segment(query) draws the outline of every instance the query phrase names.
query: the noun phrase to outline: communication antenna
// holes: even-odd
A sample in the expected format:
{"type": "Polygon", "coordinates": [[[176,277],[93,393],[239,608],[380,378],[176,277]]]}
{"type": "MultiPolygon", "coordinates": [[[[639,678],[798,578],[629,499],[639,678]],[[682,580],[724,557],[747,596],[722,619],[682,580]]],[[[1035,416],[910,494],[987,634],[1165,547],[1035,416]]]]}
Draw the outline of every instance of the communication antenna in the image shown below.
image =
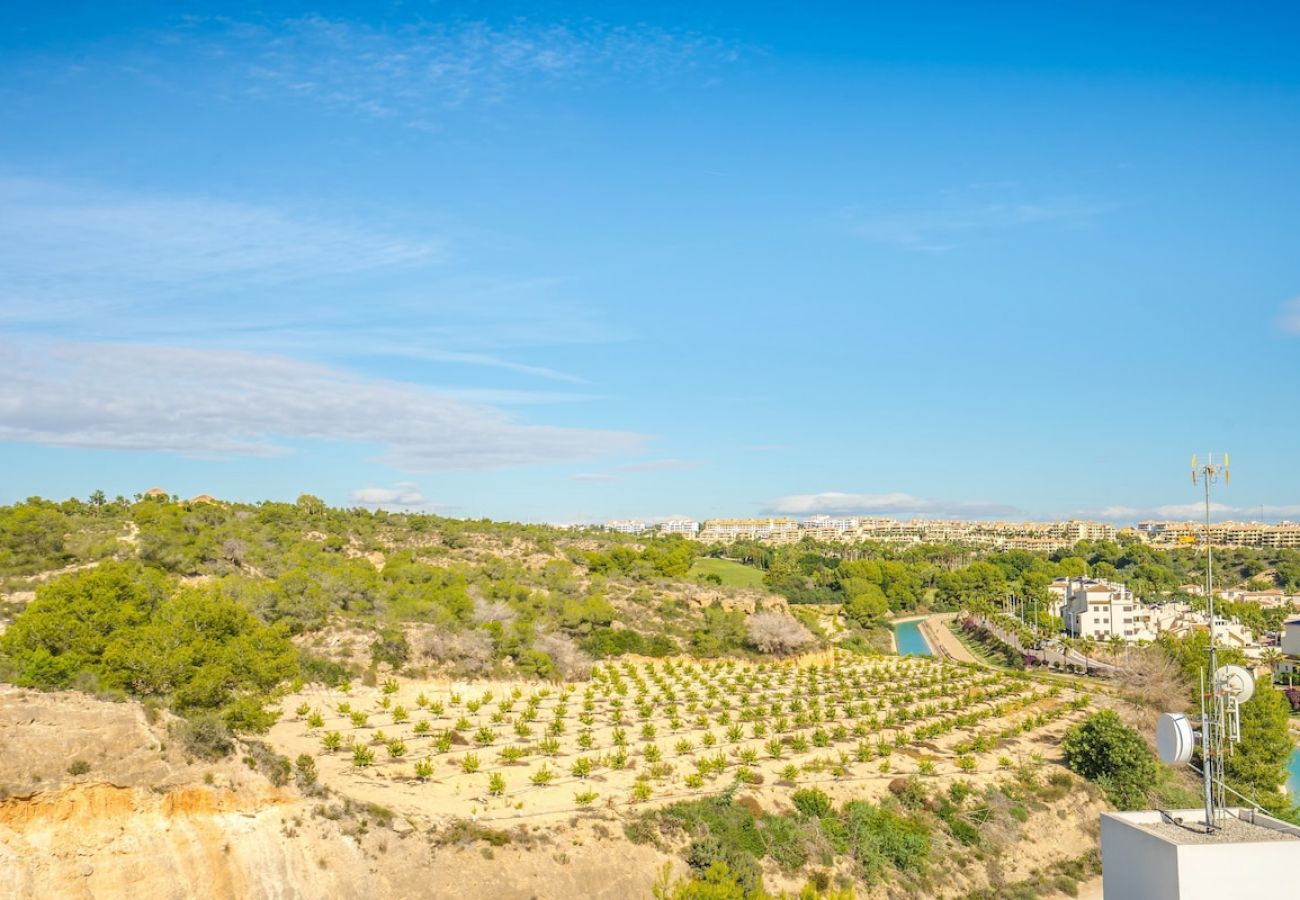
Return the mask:
{"type": "MultiPolygon", "coordinates": [[[[1209,640],[1209,661],[1210,683],[1206,685],[1204,668],[1202,672],[1200,731],[1204,793],[1205,827],[1207,833],[1217,830],[1215,805],[1223,806],[1223,761],[1230,744],[1240,740],[1239,706],[1248,701],[1254,692],[1254,681],[1249,671],[1237,665],[1219,666],[1214,604],[1212,535],[1210,526],[1211,486],[1221,474],[1226,485],[1229,481],[1229,458],[1225,453],[1221,464],[1214,464],[1213,454],[1207,454],[1207,461],[1199,466],[1196,455],[1192,456],[1191,476],[1193,484],[1203,484],[1205,499],[1206,596],[1209,640]]],[[[1157,722],[1157,746],[1160,758],[1167,764],[1184,764],[1190,761],[1196,741],[1192,722],[1182,713],[1164,713],[1157,722]]]]}

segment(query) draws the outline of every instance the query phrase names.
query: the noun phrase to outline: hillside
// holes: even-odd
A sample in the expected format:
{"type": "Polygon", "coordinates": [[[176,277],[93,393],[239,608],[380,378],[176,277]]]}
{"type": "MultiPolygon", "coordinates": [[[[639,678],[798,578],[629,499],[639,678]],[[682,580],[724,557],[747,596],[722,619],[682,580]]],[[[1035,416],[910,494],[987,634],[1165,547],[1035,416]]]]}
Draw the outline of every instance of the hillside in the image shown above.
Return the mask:
{"type": "MultiPolygon", "coordinates": [[[[1096,815],[1107,795],[1066,769],[1062,738],[1106,707],[1142,719],[1131,696],[1078,679],[879,653],[882,620],[894,607],[991,589],[1006,559],[942,561],[933,553],[845,560],[807,546],[774,552],[754,567],[698,555],[702,548],[677,538],[645,541],[599,532],[328,508],[308,496],[293,504],[229,504],[152,498],[103,505],[34,501],[1,511],[6,627],[1,639],[0,853],[8,865],[1,888],[20,896],[178,896],[201,884],[216,897],[736,896],[807,890],[807,896],[936,897],[1048,896],[1072,891],[1096,872],[1096,815]],[[790,599],[810,594],[831,602],[800,606],[790,599]]],[[[1168,774],[1132,787],[1175,799],[1183,788],[1168,774]]],[[[1034,558],[1035,574],[1058,563],[1034,558]]]]}

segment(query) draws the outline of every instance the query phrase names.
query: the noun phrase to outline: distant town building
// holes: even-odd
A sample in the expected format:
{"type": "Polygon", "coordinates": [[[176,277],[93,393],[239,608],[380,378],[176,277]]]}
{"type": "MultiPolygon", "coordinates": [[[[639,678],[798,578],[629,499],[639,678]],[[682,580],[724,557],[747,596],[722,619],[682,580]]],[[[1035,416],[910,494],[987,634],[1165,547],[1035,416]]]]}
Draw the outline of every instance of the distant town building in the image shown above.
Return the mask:
{"type": "Polygon", "coordinates": [[[912,544],[945,543],[1000,550],[1018,549],[1048,551],[1071,546],[1081,540],[1114,540],[1118,531],[1110,524],[1074,520],[1048,523],[915,519],[905,522],[893,518],[819,515],[797,522],[787,518],[721,519],[706,521],[698,535],[701,541],[727,543],[741,538],[775,543],[792,543],[806,537],[825,542],[855,543],[865,541],[912,544]]]}
{"type": "Polygon", "coordinates": [[[646,531],[647,527],[645,523],[635,520],[613,520],[607,524],[607,529],[620,533],[637,535],[646,531]]]}
{"type": "MultiPolygon", "coordinates": [[[[1254,604],[1264,609],[1292,609],[1300,607],[1300,594],[1289,594],[1278,588],[1273,588],[1260,591],[1253,591],[1242,589],[1216,590],[1216,596],[1235,602],[1254,604]]],[[[1202,588],[1198,593],[1204,593],[1202,588]]]]}
{"type": "Polygon", "coordinates": [[[688,519],[670,519],[659,523],[657,527],[661,534],[679,534],[691,538],[695,538],[701,528],[699,522],[688,519]]]}
{"type": "Polygon", "coordinates": [[[699,533],[699,540],[706,542],[721,543],[729,543],[739,540],[749,540],[768,541],[775,543],[795,543],[801,538],[799,524],[791,518],[754,518],[752,519],[717,519],[705,521],[699,533]]]}
{"type": "MultiPolygon", "coordinates": [[[[1216,547],[1250,547],[1276,549],[1300,549],[1300,523],[1284,521],[1272,524],[1255,522],[1226,522],[1212,523],[1209,527],[1210,542],[1216,547]]],[[[1204,542],[1206,525],[1191,521],[1144,521],[1137,524],[1136,533],[1153,546],[1166,547],[1190,546],[1204,542]]]]}

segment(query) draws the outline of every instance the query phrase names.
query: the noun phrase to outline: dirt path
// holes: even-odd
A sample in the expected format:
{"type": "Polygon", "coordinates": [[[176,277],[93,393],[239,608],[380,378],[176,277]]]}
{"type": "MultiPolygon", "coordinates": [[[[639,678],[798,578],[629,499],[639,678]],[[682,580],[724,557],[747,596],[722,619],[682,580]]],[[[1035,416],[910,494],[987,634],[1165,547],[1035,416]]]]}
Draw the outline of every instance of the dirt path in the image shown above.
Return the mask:
{"type": "Polygon", "coordinates": [[[960,662],[979,662],[954,635],[948,624],[956,617],[957,613],[944,613],[930,616],[923,621],[920,627],[926,639],[937,654],[960,662]]]}

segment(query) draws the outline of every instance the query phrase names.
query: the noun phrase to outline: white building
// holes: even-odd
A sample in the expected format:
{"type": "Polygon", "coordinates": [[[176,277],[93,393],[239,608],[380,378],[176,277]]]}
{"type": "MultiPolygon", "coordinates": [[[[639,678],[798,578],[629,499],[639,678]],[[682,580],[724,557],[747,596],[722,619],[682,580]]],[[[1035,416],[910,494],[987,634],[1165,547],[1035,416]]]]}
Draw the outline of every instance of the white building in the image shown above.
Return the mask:
{"type": "Polygon", "coordinates": [[[766,540],[775,543],[795,543],[801,538],[799,524],[793,519],[781,517],[754,519],[716,519],[706,521],[700,533],[700,540],[707,542],[729,543],[738,540],[766,540]]]}
{"type": "Polygon", "coordinates": [[[1300,595],[1289,594],[1278,588],[1273,588],[1260,591],[1253,591],[1241,589],[1233,589],[1217,591],[1216,595],[1231,601],[1258,605],[1263,609],[1271,609],[1276,608],[1293,609],[1300,606],[1300,595]]]}
{"type": "Polygon", "coordinates": [[[1070,578],[1064,577],[1058,577],[1047,588],[1049,596],[1048,603],[1046,610],[1050,616],[1065,619],[1065,608],[1069,591],[1070,578]]]}
{"type": "Polygon", "coordinates": [[[658,528],[661,533],[666,534],[680,534],[692,539],[696,536],[700,529],[700,525],[697,521],[686,519],[670,519],[659,523],[658,528]]]}
{"type": "Polygon", "coordinates": [[[1300,658],[1300,618],[1295,618],[1285,622],[1279,650],[1288,656],[1300,658]]]}
{"type": "Polygon", "coordinates": [[[1151,629],[1147,610],[1132,594],[1125,585],[1091,578],[1077,577],[1066,581],[1062,617],[1067,631],[1071,636],[1099,640],[1108,640],[1113,637],[1129,642],[1154,639],[1156,633],[1151,629]]]}
{"type": "MultiPolygon", "coordinates": [[[[1206,613],[1193,609],[1189,604],[1182,602],[1171,602],[1147,608],[1146,612],[1151,629],[1158,635],[1166,633],[1179,638],[1186,637],[1194,632],[1208,630],[1209,619],[1206,613]]],[[[1219,645],[1245,650],[1257,646],[1252,630],[1235,620],[1216,615],[1214,622],[1219,645]]]]}
{"type": "Polygon", "coordinates": [[[630,534],[641,534],[646,530],[647,526],[642,522],[635,520],[613,520],[607,526],[610,530],[621,533],[630,534]]]}

